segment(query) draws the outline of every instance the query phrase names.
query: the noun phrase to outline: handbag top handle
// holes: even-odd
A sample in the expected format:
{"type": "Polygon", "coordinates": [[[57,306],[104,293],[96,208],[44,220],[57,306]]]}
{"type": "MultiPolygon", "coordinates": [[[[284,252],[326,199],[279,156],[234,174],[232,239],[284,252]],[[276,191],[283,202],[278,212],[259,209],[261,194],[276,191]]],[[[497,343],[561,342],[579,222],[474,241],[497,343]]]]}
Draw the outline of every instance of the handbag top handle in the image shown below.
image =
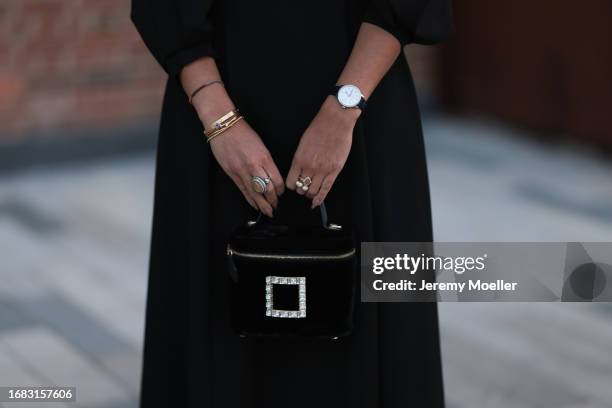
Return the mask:
{"type": "MultiPolygon", "coordinates": [[[[328,222],[328,216],[324,201],[319,204],[321,223],[323,228],[331,230],[338,230],[342,229],[342,226],[328,222]]],[[[259,210],[257,216],[255,220],[249,221],[247,223],[248,226],[254,226],[258,224],[261,220],[264,214],[259,210]]]]}

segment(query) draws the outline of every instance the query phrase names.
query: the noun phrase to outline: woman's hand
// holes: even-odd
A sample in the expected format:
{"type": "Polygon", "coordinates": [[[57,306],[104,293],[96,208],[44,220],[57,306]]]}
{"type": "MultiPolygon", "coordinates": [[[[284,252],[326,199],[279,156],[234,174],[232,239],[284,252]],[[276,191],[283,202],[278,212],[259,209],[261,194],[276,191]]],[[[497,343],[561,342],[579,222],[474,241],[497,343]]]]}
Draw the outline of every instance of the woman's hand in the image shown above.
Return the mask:
{"type": "MultiPolygon", "coordinates": [[[[225,172],[235,183],[251,206],[269,216],[273,217],[273,208],[277,208],[278,198],[284,191],[283,180],[267,149],[255,131],[242,119],[209,142],[213,154],[219,164],[225,172]],[[270,179],[265,195],[255,192],[252,185],[252,180],[254,176],[270,179]]],[[[192,104],[205,128],[219,118],[235,108],[224,87],[217,82],[199,90],[192,100],[192,104]]],[[[219,80],[220,76],[214,58],[207,57],[196,60],[181,70],[181,81],[187,95],[192,95],[199,85],[219,80]]]]}
{"type": "Polygon", "coordinates": [[[312,200],[312,208],[320,205],[331,189],[338,175],[342,169],[348,157],[351,148],[353,131],[355,123],[361,112],[359,109],[343,109],[334,96],[329,96],[303,135],[293,159],[286,181],[287,188],[295,190],[300,194],[304,194],[312,200]],[[307,191],[297,187],[296,182],[300,178],[310,177],[311,181],[307,191]]]}
{"type": "Polygon", "coordinates": [[[278,206],[278,198],[284,191],[283,180],[269,152],[257,134],[248,124],[245,120],[241,120],[223,133],[209,142],[214,156],[224,171],[235,183],[251,206],[269,216],[273,217],[273,210],[278,206]],[[259,176],[263,178],[269,177],[271,181],[268,185],[266,195],[258,193],[253,190],[251,180],[253,176],[259,176]]]}

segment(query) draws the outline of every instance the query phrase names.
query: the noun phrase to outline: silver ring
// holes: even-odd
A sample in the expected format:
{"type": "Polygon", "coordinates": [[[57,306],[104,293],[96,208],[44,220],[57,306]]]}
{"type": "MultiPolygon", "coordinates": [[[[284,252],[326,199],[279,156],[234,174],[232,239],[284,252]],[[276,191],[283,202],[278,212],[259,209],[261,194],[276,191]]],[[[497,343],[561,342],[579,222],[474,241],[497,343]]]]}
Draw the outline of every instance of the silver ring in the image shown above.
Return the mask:
{"type": "Polygon", "coordinates": [[[268,184],[271,182],[270,178],[265,178],[258,176],[253,176],[251,180],[252,182],[252,186],[254,191],[261,194],[265,194],[266,193],[268,188],[268,184]]]}

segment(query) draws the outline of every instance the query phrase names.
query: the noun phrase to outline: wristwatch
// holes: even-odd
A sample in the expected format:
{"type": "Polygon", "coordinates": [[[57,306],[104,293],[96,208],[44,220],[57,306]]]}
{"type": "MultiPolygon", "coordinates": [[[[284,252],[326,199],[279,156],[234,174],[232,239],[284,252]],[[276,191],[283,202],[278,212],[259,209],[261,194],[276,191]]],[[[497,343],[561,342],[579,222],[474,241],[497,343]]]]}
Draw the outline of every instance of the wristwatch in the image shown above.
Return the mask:
{"type": "Polygon", "coordinates": [[[358,108],[363,111],[366,106],[366,101],[362,93],[358,87],[354,85],[346,84],[348,85],[335,85],[333,94],[331,95],[335,95],[342,108],[347,109],[358,108]]]}

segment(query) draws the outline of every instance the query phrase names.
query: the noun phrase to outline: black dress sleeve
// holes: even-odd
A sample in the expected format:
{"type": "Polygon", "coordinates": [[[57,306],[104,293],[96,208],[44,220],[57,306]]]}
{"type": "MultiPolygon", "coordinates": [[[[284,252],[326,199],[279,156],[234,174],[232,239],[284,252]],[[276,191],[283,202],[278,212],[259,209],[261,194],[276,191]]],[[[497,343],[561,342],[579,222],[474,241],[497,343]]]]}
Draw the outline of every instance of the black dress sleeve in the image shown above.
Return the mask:
{"type": "Polygon", "coordinates": [[[193,61],[204,56],[214,56],[213,41],[212,42],[213,27],[211,15],[212,0],[132,0],[130,17],[148,49],[167,74],[172,75],[178,75],[183,67],[193,61]]]}
{"type": "Polygon", "coordinates": [[[428,44],[434,44],[440,42],[454,29],[453,22],[451,0],[370,0],[365,12],[363,21],[379,26],[393,35],[404,45],[411,43],[428,44]]]}

